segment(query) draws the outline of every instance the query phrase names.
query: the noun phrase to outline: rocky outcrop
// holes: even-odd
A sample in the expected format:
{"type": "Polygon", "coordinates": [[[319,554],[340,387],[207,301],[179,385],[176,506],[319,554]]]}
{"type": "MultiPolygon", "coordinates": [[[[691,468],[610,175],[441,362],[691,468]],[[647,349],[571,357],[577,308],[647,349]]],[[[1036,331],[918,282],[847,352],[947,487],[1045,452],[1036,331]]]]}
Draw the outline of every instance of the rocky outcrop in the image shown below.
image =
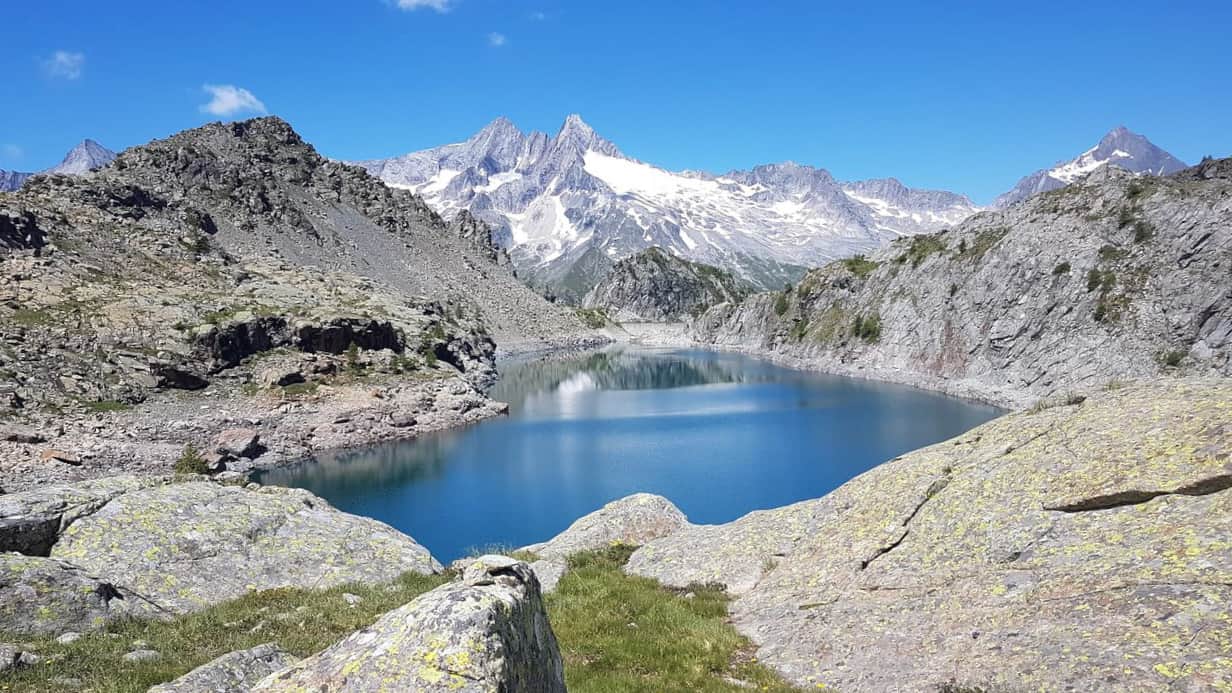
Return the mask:
{"type": "Polygon", "coordinates": [[[1232,374],[1232,288],[1225,277],[1232,260],[1232,176],[1216,161],[1198,169],[1164,177],[1141,177],[1104,166],[1080,183],[1038,196],[1003,211],[978,215],[947,232],[901,240],[869,257],[848,259],[811,272],[791,292],[754,295],[742,303],[714,306],[696,321],[693,334],[704,343],[765,353],[797,365],[844,374],[890,380],[1009,405],[1026,405],[1041,398],[1095,390],[1111,381],[1174,374],[1232,374]]]}
{"type": "Polygon", "coordinates": [[[674,504],[661,496],[644,493],[639,493],[614,501],[574,522],[564,531],[549,541],[524,547],[520,551],[531,553],[540,558],[530,565],[538,577],[544,592],[553,592],[559,580],[568,570],[568,557],[578,552],[600,549],[619,544],[639,546],[657,538],[669,535],[687,525],[687,518],[674,504]]]}
{"type": "Polygon", "coordinates": [[[150,688],[148,693],[248,693],[254,685],[267,676],[294,664],[299,659],[273,643],[266,643],[253,648],[228,653],[194,669],[173,681],[150,688]]]}
{"type": "Polygon", "coordinates": [[[253,592],[283,587],[323,588],[354,582],[373,584],[387,582],[408,571],[431,575],[442,567],[414,540],[377,521],[342,513],[307,491],[274,487],[253,490],[201,480],[151,487],[119,495],[91,514],[79,518],[60,534],[49,554],[139,592],[165,609],[177,612],[192,611],[253,592]]]}
{"type": "Polygon", "coordinates": [[[1227,379],[1187,379],[1131,385],[1050,407],[1011,414],[948,441],[899,457],[854,479],[824,498],[751,515],[726,525],[690,527],[642,546],[625,569],[679,587],[700,582],[722,583],[738,596],[731,608],[734,623],[758,645],[758,658],[801,686],[870,691],[935,690],[945,684],[988,690],[1206,690],[1232,684],[1226,644],[1232,552],[1227,541],[1227,520],[1232,514],[1232,386],[1227,379]]]}
{"type": "Polygon", "coordinates": [[[584,297],[582,304],[584,308],[602,308],[620,322],[674,322],[698,315],[715,304],[737,302],[751,293],[751,288],[729,272],[715,267],[680,259],[657,247],[653,247],[615,264],[611,271],[584,297]]]}
{"type": "Polygon", "coordinates": [[[469,563],[458,580],[423,595],[335,645],[261,681],[253,691],[457,691],[503,693],[564,693],[563,665],[555,637],[548,622],[536,577],[527,565],[501,556],[483,556],[469,563]]]}
{"type": "Polygon", "coordinates": [[[168,482],[167,478],[149,477],[118,476],[71,484],[45,486],[22,493],[12,493],[0,496],[0,552],[14,552],[35,556],[47,556],[60,535],[77,519],[90,515],[118,496],[168,482]]]}
{"type": "Polygon", "coordinates": [[[167,616],[168,612],[144,597],[127,588],[93,576],[86,570],[59,560],[13,553],[0,553],[0,632],[31,637],[55,635],[69,631],[97,630],[114,621],[135,618],[155,618],[167,616]]]}

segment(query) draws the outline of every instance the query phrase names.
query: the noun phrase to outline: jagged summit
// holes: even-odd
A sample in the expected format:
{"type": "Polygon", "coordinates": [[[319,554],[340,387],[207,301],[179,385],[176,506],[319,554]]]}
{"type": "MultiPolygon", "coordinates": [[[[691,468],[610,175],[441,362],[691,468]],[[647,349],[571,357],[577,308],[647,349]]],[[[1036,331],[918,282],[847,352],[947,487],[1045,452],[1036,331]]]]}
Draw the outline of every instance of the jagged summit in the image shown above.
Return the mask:
{"type": "MultiPolygon", "coordinates": [[[[107,165],[116,158],[116,153],[108,149],[92,139],[85,139],[66,154],[62,161],[55,166],[40,172],[46,174],[82,175],[107,165]]],[[[36,173],[0,170],[0,193],[17,190],[36,173]]]]}
{"type": "Polygon", "coordinates": [[[967,198],[946,193],[894,189],[893,199],[881,197],[877,187],[838,183],[828,171],[791,162],[764,165],[719,176],[697,171],[671,172],[628,157],[577,114],[569,114],[555,135],[534,132],[524,135],[507,119],[499,118],[466,141],[361,165],[390,185],[414,190],[447,219],[466,209],[495,228],[497,239],[507,248],[521,276],[565,299],[578,301],[615,262],[655,245],[665,248],[676,256],[725,268],[756,285],[775,288],[799,276],[803,267],[876,248],[889,239],[951,225],[978,210],[967,198]]]}
{"type": "Polygon", "coordinates": [[[1107,164],[1112,164],[1132,172],[1154,175],[1166,175],[1186,168],[1186,164],[1151,142],[1145,137],[1130,130],[1124,126],[1118,126],[1110,131],[1093,147],[1071,160],[1060,162],[1050,169],[1038,171],[1020,180],[1014,188],[996,199],[993,206],[997,208],[1003,208],[1039,193],[1063,187],[1107,164]]]}

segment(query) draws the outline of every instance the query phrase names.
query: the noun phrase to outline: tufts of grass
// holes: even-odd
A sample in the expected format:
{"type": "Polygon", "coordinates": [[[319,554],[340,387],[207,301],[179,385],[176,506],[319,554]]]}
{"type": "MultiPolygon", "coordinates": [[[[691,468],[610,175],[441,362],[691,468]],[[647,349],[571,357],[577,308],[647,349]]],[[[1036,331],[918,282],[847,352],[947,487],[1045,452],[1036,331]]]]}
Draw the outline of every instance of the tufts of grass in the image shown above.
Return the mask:
{"type": "Polygon", "coordinates": [[[208,464],[196,446],[190,443],[185,446],[180,456],[177,460],[174,466],[174,471],[179,474],[196,474],[203,475],[209,473],[208,464]]]}
{"type": "Polygon", "coordinates": [[[775,300],[774,307],[775,314],[781,317],[787,312],[790,306],[786,291],[778,294],[775,300]]]}
{"type": "Polygon", "coordinates": [[[547,600],[549,616],[563,653],[568,688],[575,693],[662,691],[733,692],[748,690],[795,691],[751,657],[751,645],[727,623],[727,597],[721,589],[699,585],[683,591],[667,590],[651,579],[627,575],[621,570],[634,547],[615,546],[608,549],[581,553],[570,558],[571,569],[547,600]]]}
{"type": "Polygon", "coordinates": [[[1161,352],[1157,357],[1158,362],[1163,366],[1167,368],[1176,368],[1180,366],[1184,358],[1185,352],[1178,350],[1168,350],[1170,351],[1161,352]]]}
{"type": "MultiPolygon", "coordinates": [[[[280,589],[257,593],[170,621],[127,621],[110,624],[105,632],[88,634],[67,645],[48,639],[30,642],[42,658],[41,663],[6,673],[0,680],[0,691],[54,691],[91,690],[97,693],[141,693],[156,684],[170,680],[227,652],[274,641],[300,657],[314,654],[375,621],[382,614],[403,605],[423,593],[448,581],[449,575],[423,576],[410,573],[385,586],[348,585],[322,591],[280,589]],[[136,640],[145,640],[163,656],[154,662],[126,662],[121,659],[136,640]],[[56,680],[79,679],[80,689],[57,684],[56,680]],[[351,593],[362,599],[353,606],[347,603],[343,593],[351,593]]],[[[29,638],[14,638],[0,635],[0,641],[29,642],[29,638]]]]}
{"type": "Polygon", "coordinates": [[[575,313],[585,326],[592,329],[599,329],[616,323],[609,316],[605,308],[577,308],[575,313]]]}
{"type": "Polygon", "coordinates": [[[899,264],[910,262],[913,268],[918,267],[930,255],[944,251],[946,247],[944,241],[937,235],[918,235],[912,237],[907,251],[894,260],[899,264]]]}
{"type": "Polygon", "coordinates": [[[101,401],[87,401],[83,403],[87,410],[94,413],[105,413],[125,411],[131,408],[130,404],[124,402],[113,400],[103,400],[101,401]]]}
{"type": "Polygon", "coordinates": [[[1054,276],[1058,276],[1062,275],[1067,274],[1071,271],[1071,266],[1069,262],[1063,262],[1058,264],[1053,268],[1052,273],[1054,276]]]}
{"type": "Polygon", "coordinates": [[[852,331],[853,335],[869,343],[875,343],[879,341],[881,336],[881,321],[878,313],[871,314],[873,315],[863,317],[857,316],[853,322],[852,331]]]}
{"type": "Polygon", "coordinates": [[[841,261],[844,267],[853,274],[862,279],[867,277],[880,265],[875,261],[870,260],[861,254],[841,261]]]}

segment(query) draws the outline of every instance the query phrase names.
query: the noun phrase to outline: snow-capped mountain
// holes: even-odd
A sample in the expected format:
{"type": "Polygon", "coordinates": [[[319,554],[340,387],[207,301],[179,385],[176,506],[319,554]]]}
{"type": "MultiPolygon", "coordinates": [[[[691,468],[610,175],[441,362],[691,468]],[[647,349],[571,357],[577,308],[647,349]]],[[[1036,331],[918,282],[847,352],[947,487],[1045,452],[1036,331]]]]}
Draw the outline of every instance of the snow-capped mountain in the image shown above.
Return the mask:
{"type": "Polygon", "coordinates": [[[1041,170],[1021,179],[1014,188],[996,199],[992,205],[997,208],[1003,208],[1039,193],[1064,187],[1104,165],[1112,164],[1133,172],[1154,175],[1165,175],[1186,168],[1186,164],[1152,143],[1146,138],[1123,127],[1117,127],[1104,136],[1097,145],[1071,160],[1059,163],[1050,169],[1041,170]]]}
{"type": "Polygon", "coordinates": [[[43,173],[56,174],[80,175],[107,165],[116,158],[116,153],[108,149],[91,139],[85,139],[71,150],[57,166],[48,169],[43,173]]]}
{"type": "MultiPolygon", "coordinates": [[[[40,172],[50,174],[81,175],[106,165],[116,158],[116,153],[87,138],[70,150],[60,164],[40,172]]],[[[0,170],[0,192],[16,191],[33,173],[0,170]]]]}
{"type": "Polygon", "coordinates": [[[537,131],[526,135],[507,119],[497,119],[467,141],[387,159],[359,163],[390,185],[414,190],[447,219],[464,208],[493,226],[497,241],[507,248],[522,277],[568,298],[579,299],[615,262],[655,245],[681,257],[727,268],[756,285],[776,288],[798,277],[802,268],[873,249],[893,238],[954,225],[979,209],[966,197],[947,192],[911,190],[892,178],[848,183],[837,181],[825,170],[791,163],[775,164],[719,175],[695,172],[672,172],[628,157],[576,115],[570,115],[554,137],[537,131]]]}

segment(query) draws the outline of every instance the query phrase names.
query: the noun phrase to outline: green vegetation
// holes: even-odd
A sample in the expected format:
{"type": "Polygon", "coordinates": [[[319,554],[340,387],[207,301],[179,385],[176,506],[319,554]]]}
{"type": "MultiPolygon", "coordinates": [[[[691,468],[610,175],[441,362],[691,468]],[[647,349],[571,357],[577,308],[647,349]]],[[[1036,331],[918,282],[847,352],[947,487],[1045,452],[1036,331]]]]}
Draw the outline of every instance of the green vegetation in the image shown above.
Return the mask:
{"type": "Polygon", "coordinates": [[[1148,182],[1145,178],[1137,178],[1129,182],[1126,188],[1126,194],[1129,199],[1133,200],[1143,196],[1150,190],[1150,186],[1148,182]]]}
{"type": "Polygon", "coordinates": [[[981,230],[968,247],[965,238],[959,245],[957,256],[962,259],[974,261],[978,261],[1010,231],[1006,226],[981,230]]]}
{"type": "Polygon", "coordinates": [[[913,268],[918,267],[928,256],[945,250],[945,242],[937,235],[918,235],[911,238],[909,247],[905,253],[896,258],[896,262],[900,264],[910,261],[913,268]]]}
{"type": "Polygon", "coordinates": [[[1062,275],[1067,274],[1071,271],[1071,264],[1067,261],[1058,264],[1053,268],[1052,273],[1054,276],[1058,276],[1062,275]]]}
{"type": "Polygon", "coordinates": [[[1134,223],[1134,242],[1137,244],[1142,244],[1151,240],[1155,234],[1155,229],[1153,225],[1144,220],[1139,220],[1134,223]]]}
{"type": "Polygon", "coordinates": [[[294,398],[310,396],[316,393],[319,388],[319,384],[315,382],[305,382],[301,383],[295,383],[284,386],[281,389],[282,394],[289,397],[294,398]]]}
{"type": "MultiPolygon", "coordinates": [[[[67,646],[50,639],[30,642],[46,663],[6,673],[0,680],[0,691],[54,691],[91,690],[100,693],[142,693],[155,684],[171,680],[204,663],[233,650],[250,648],[266,642],[275,642],[298,656],[310,656],[375,621],[380,615],[449,580],[449,576],[425,576],[409,573],[387,586],[348,585],[323,591],[281,589],[257,593],[167,622],[135,621],[113,623],[102,633],[88,634],[67,646]],[[160,660],[149,662],[126,662],[121,659],[137,639],[146,641],[163,655],[160,660]],[[80,679],[81,687],[58,685],[53,681],[68,678],[80,679]],[[346,592],[362,598],[352,607],[343,596],[346,592]]],[[[1,641],[26,642],[30,639],[0,636],[1,641]]]]}
{"type": "Polygon", "coordinates": [[[209,470],[206,461],[199,451],[194,445],[190,443],[185,446],[180,456],[177,460],[174,467],[175,472],[181,474],[207,474],[209,470]]]}
{"type": "Polygon", "coordinates": [[[360,361],[360,349],[355,342],[351,342],[345,351],[346,368],[352,375],[362,375],[364,370],[364,366],[360,361]]]}
{"type": "Polygon", "coordinates": [[[711,586],[695,585],[684,591],[669,591],[653,580],[624,574],[621,570],[633,547],[617,546],[604,550],[577,554],[570,559],[571,570],[547,599],[549,616],[561,648],[569,690],[578,693],[657,691],[740,692],[747,689],[762,691],[794,691],[751,657],[751,645],[727,623],[727,597],[721,590],[711,586]]]}
{"type": "Polygon", "coordinates": [[[1111,244],[1106,244],[1099,249],[1099,256],[1102,261],[1114,262],[1123,259],[1127,256],[1128,252],[1111,244]]]}
{"type": "Polygon", "coordinates": [[[856,255],[856,256],[842,260],[842,265],[853,274],[862,279],[866,278],[880,266],[876,261],[869,260],[863,255],[856,255]]]}
{"type": "Polygon", "coordinates": [[[85,401],[83,403],[87,410],[94,413],[106,413],[124,411],[130,409],[131,405],[124,402],[113,400],[103,400],[101,401],[85,401]]]}
{"type": "Polygon", "coordinates": [[[1170,368],[1176,368],[1180,366],[1185,354],[1182,350],[1170,350],[1160,353],[1157,358],[1160,364],[1165,367],[1170,368]]]}
{"type": "Polygon", "coordinates": [[[434,368],[438,365],[437,347],[447,344],[448,339],[444,327],[441,323],[437,322],[432,325],[421,337],[420,345],[418,350],[425,363],[428,368],[434,368]]]}
{"type": "Polygon", "coordinates": [[[1116,284],[1116,274],[1110,270],[1101,270],[1097,268],[1092,268],[1087,275],[1087,291],[1093,291],[1098,288],[1104,293],[1109,292],[1116,284]]]}
{"type": "Polygon", "coordinates": [[[14,311],[8,318],[13,323],[29,327],[45,325],[49,324],[53,322],[53,315],[47,310],[21,308],[14,311]]]}
{"type": "Polygon", "coordinates": [[[875,343],[880,340],[881,332],[881,322],[879,314],[873,313],[872,315],[864,317],[858,316],[854,319],[852,330],[853,335],[869,343],[875,343]]]}
{"type": "Polygon", "coordinates": [[[616,323],[609,316],[605,308],[577,308],[575,313],[585,326],[592,329],[600,329],[616,323]]]}
{"type": "Polygon", "coordinates": [[[786,292],[777,295],[774,305],[775,314],[781,317],[787,312],[790,306],[789,300],[786,292]]]}

